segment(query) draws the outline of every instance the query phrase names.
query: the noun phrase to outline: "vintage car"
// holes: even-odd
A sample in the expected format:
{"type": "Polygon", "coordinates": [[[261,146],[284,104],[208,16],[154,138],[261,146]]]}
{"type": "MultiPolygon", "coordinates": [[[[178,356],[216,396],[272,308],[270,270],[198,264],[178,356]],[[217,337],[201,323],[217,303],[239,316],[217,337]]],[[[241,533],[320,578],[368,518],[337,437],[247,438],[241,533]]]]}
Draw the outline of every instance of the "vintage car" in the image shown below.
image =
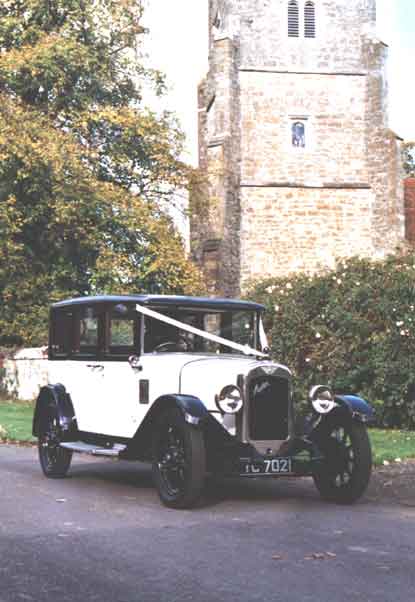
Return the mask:
{"type": "Polygon", "coordinates": [[[63,478],[69,469],[73,452],[152,462],[153,478],[162,502],[169,507],[186,508],[195,505],[202,494],[207,477],[269,478],[283,476],[311,476],[324,499],[351,504],[365,492],[371,474],[371,451],[366,425],[373,417],[373,409],[362,399],[352,395],[333,395],[327,386],[315,386],[310,393],[310,415],[298,433],[295,429],[291,371],[286,367],[270,360],[262,319],[264,307],[256,303],[237,300],[155,295],[78,297],[54,304],[50,311],[49,384],[41,389],[34,412],[33,433],[38,438],[39,458],[44,474],[52,478],[63,478]]]}

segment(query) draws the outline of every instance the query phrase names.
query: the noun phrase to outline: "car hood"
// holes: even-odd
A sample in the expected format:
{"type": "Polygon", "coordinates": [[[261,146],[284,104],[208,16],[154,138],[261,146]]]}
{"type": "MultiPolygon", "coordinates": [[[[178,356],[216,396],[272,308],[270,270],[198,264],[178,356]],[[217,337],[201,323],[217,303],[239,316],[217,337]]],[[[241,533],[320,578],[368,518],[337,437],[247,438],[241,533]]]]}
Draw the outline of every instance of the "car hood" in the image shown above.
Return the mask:
{"type": "Polygon", "coordinates": [[[208,357],[194,357],[183,365],[180,374],[180,381],[179,385],[180,393],[185,394],[194,395],[200,398],[208,410],[216,410],[215,395],[219,394],[223,387],[232,384],[236,385],[238,376],[242,375],[246,376],[249,372],[259,367],[281,368],[290,374],[288,368],[279,364],[265,360],[258,360],[252,357],[236,356],[212,356],[208,357]]]}

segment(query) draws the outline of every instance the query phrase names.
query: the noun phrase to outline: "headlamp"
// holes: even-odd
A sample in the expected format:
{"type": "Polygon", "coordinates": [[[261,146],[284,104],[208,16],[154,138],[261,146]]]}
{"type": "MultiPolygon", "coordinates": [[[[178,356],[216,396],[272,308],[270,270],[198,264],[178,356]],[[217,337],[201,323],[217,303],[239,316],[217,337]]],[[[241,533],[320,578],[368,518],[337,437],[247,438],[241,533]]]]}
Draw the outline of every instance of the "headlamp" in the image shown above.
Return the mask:
{"type": "Polygon", "coordinates": [[[333,395],[330,389],[326,386],[321,385],[317,385],[312,387],[309,394],[310,400],[315,411],[320,414],[326,414],[333,410],[338,404],[334,400],[333,395]]]}
{"type": "Polygon", "coordinates": [[[242,394],[240,390],[237,386],[233,385],[226,385],[222,390],[219,395],[215,395],[215,401],[218,408],[223,414],[234,414],[238,413],[241,409],[243,405],[243,399],[242,394]]]}

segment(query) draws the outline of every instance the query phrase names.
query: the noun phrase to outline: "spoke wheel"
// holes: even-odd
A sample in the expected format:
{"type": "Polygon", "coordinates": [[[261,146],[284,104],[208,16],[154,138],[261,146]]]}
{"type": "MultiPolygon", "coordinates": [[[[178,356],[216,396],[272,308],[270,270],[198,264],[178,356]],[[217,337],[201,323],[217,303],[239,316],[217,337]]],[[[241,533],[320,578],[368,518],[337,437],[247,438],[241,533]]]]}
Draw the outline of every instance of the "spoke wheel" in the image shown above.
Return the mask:
{"type": "Polygon", "coordinates": [[[320,443],[320,447],[325,456],[325,460],[313,476],[316,485],[321,495],[325,499],[339,503],[353,503],[363,495],[369,483],[371,472],[372,460],[370,443],[366,428],[363,424],[349,421],[350,423],[334,427],[320,443]]]}
{"type": "Polygon", "coordinates": [[[204,486],[206,469],[204,437],[202,432],[194,426],[186,423],[180,410],[174,408],[166,412],[159,420],[153,442],[153,477],[161,499],[165,505],[175,508],[188,508],[194,506],[200,498],[204,486]]]}
{"type": "Polygon", "coordinates": [[[57,413],[53,404],[49,404],[45,409],[43,418],[41,432],[38,441],[38,448],[40,464],[44,474],[50,478],[61,478],[65,477],[70,467],[72,456],[72,451],[60,447],[61,437],[61,433],[57,413]]]}

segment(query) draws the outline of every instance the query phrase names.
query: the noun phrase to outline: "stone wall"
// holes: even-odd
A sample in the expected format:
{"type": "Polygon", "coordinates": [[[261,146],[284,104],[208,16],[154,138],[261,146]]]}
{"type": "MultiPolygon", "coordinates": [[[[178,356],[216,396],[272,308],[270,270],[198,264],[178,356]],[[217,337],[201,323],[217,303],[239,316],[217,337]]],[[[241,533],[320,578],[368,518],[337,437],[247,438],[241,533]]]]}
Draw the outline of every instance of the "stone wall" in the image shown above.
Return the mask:
{"type": "Polygon", "coordinates": [[[405,232],[407,241],[412,245],[415,245],[415,178],[407,178],[405,181],[405,202],[406,224],[406,232],[405,232]]]}
{"type": "Polygon", "coordinates": [[[388,49],[382,42],[372,38],[366,38],[364,49],[364,60],[367,71],[365,116],[368,166],[369,170],[369,182],[375,195],[372,220],[373,254],[378,257],[382,257],[389,253],[395,252],[399,246],[405,243],[405,224],[403,182],[404,177],[401,150],[401,140],[388,127],[388,106],[387,83],[385,69],[387,59],[388,49]]]}
{"type": "Polygon", "coordinates": [[[372,250],[371,241],[371,208],[373,201],[373,194],[369,189],[351,190],[340,189],[264,187],[247,187],[242,190],[242,207],[243,215],[241,233],[242,279],[242,290],[250,280],[273,276],[281,276],[295,272],[311,272],[321,269],[334,267],[337,258],[358,255],[370,255],[372,250]]]}
{"type": "MultiPolygon", "coordinates": [[[[209,72],[199,92],[200,168],[206,179],[203,202],[191,219],[192,249],[195,259],[204,267],[211,293],[238,296],[250,279],[302,271],[311,272],[332,267],[337,259],[354,255],[382,258],[404,244],[404,211],[400,139],[388,129],[386,65],[387,47],[375,38],[376,0],[327,0],[316,2],[316,38],[287,37],[287,0],[210,0],[210,49],[209,72]],[[301,120],[305,129],[305,146],[293,146],[293,124],[301,120]]],[[[302,25],[304,2],[300,0],[300,32],[302,25]]]]}
{"type": "Polygon", "coordinates": [[[40,388],[48,383],[49,376],[47,354],[46,348],[37,348],[35,349],[24,349],[19,351],[10,358],[3,357],[0,361],[0,393],[4,396],[21,400],[31,400],[36,398],[39,392],[40,388]]]}
{"type": "Polygon", "coordinates": [[[368,171],[366,151],[365,121],[364,117],[366,86],[365,77],[359,76],[312,74],[302,76],[300,90],[298,74],[290,73],[244,72],[240,72],[242,149],[242,184],[290,183],[299,185],[368,184],[368,171]],[[291,117],[306,115],[306,148],[291,146],[291,117]]]}
{"type": "MultiPolygon", "coordinates": [[[[211,23],[218,13],[220,17],[220,27],[211,29],[211,44],[215,36],[226,35],[233,39],[237,39],[240,47],[240,63],[243,68],[251,67],[287,71],[341,71],[354,72],[362,69],[362,60],[363,44],[362,35],[374,30],[376,19],[376,0],[317,0],[316,5],[316,39],[292,38],[287,37],[287,10],[288,0],[210,0],[211,23]]],[[[302,27],[302,10],[304,2],[300,1],[300,31],[302,27]]]]}
{"type": "Polygon", "coordinates": [[[210,284],[210,292],[214,294],[221,293],[231,297],[234,290],[239,287],[240,275],[240,252],[239,241],[240,219],[239,190],[240,175],[239,162],[240,150],[238,61],[237,48],[233,41],[226,37],[215,40],[215,50],[211,57],[212,68],[206,80],[199,88],[199,165],[206,178],[206,183],[200,195],[202,200],[197,209],[192,202],[191,225],[191,243],[193,256],[204,270],[210,284]]]}

